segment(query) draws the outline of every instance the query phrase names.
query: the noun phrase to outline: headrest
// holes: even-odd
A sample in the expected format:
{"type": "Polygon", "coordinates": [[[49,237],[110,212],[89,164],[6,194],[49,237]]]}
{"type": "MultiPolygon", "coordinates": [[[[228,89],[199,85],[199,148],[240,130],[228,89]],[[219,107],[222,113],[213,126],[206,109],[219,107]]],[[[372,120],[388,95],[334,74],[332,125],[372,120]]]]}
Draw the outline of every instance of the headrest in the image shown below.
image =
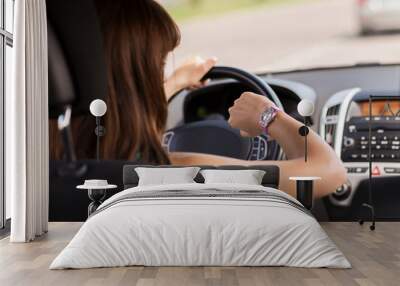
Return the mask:
{"type": "Polygon", "coordinates": [[[50,115],[54,117],[63,108],[65,104],[72,104],[73,108],[73,115],[78,114],[88,114],[90,102],[96,98],[105,99],[107,94],[107,74],[103,48],[103,43],[100,25],[98,20],[97,13],[93,0],[70,0],[66,1],[50,0],[46,1],[48,23],[50,27],[49,32],[49,91],[50,115]]]}

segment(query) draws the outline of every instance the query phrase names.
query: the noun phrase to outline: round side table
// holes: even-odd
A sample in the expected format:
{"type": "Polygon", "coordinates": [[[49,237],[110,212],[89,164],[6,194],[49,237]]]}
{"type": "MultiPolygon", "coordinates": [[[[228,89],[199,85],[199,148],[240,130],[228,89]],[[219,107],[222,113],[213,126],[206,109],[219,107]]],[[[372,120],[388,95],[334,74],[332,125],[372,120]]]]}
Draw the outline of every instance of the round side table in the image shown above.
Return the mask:
{"type": "Polygon", "coordinates": [[[306,209],[311,210],[313,206],[313,185],[314,181],[322,179],[319,177],[290,177],[289,179],[292,181],[296,181],[296,192],[297,200],[303,204],[306,209]]]}
{"type": "Polygon", "coordinates": [[[117,188],[117,185],[95,186],[80,185],[75,188],[82,190],[87,190],[88,192],[88,196],[91,201],[91,202],[88,207],[88,217],[97,210],[98,207],[102,204],[104,199],[106,195],[107,190],[117,188]]]}

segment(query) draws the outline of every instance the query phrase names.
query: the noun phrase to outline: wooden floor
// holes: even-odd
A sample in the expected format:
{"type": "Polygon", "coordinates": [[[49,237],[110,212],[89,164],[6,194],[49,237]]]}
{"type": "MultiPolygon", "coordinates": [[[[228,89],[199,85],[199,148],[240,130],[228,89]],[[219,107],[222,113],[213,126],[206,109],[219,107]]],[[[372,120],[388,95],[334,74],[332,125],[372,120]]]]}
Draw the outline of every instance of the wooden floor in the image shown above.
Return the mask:
{"type": "Polygon", "coordinates": [[[165,285],[169,286],[190,285],[225,285],[229,286],[240,285],[246,286],[277,285],[372,285],[400,285],[400,223],[392,223],[378,223],[376,232],[369,231],[368,225],[360,226],[356,223],[322,223],[323,227],[344,253],[353,265],[353,269],[348,270],[320,269],[307,269],[276,267],[140,267],[79,270],[48,271],[49,264],[68,242],[80,227],[81,223],[50,223],[50,230],[48,234],[32,243],[26,244],[10,244],[7,238],[0,241],[0,286],[17,285],[41,286],[48,285],[58,286],[65,285],[71,286],[80,285],[138,285],[142,286],[165,285]]]}

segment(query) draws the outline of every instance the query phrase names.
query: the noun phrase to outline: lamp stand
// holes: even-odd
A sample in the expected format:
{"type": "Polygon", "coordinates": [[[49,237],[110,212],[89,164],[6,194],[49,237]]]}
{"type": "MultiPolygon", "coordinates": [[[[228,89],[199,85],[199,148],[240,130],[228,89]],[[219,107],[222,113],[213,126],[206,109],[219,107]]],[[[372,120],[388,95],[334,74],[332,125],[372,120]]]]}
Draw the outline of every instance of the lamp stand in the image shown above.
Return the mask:
{"type": "Polygon", "coordinates": [[[309,130],[308,130],[306,117],[304,117],[304,124],[305,128],[307,128],[305,136],[304,135],[305,141],[305,162],[307,162],[308,156],[308,146],[307,137],[309,130]]]}
{"type": "Polygon", "coordinates": [[[104,127],[104,126],[101,125],[101,117],[96,116],[96,124],[95,133],[97,137],[96,144],[96,157],[97,161],[100,161],[100,137],[102,137],[104,136],[106,131],[104,127]]]}
{"type": "MultiPolygon", "coordinates": [[[[372,132],[372,96],[369,96],[369,122],[368,127],[369,137],[368,141],[369,147],[368,152],[369,168],[369,172],[368,193],[369,191],[368,198],[368,203],[363,203],[361,207],[365,207],[369,209],[371,213],[371,219],[372,223],[370,226],[370,230],[375,230],[375,223],[376,219],[375,214],[375,208],[373,204],[372,193],[372,146],[371,142],[372,132]]],[[[365,221],[362,219],[360,219],[358,224],[362,225],[365,221]]]]}
{"type": "Polygon", "coordinates": [[[309,128],[307,126],[307,120],[305,116],[303,121],[304,125],[299,128],[299,134],[304,137],[304,157],[306,163],[308,160],[308,144],[307,137],[309,133],[309,128]]]}

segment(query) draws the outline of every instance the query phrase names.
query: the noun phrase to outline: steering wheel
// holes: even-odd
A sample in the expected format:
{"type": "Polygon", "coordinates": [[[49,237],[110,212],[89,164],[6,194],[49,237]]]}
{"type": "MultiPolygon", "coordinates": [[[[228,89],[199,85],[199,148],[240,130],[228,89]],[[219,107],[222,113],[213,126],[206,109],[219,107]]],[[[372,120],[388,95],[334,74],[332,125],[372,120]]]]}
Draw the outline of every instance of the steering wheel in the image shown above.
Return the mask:
{"type": "MultiPolygon", "coordinates": [[[[253,138],[246,138],[241,136],[239,130],[232,128],[224,118],[213,118],[182,125],[169,130],[164,134],[162,143],[168,152],[190,152],[211,154],[230,157],[245,160],[277,160],[280,154],[280,148],[276,141],[269,141],[265,135],[263,135],[253,138]]],[[[276,106],[283,110],[283,107],[277,95],[267,83],[257,76],[238,68],[217,66],[211,69],[204,77],[204,79],[233,79],[244,85],[251,91],[267,97],[276,104],[276,106]]],[[[170,98],[171,103],[176,97],[170,98]]]]}

